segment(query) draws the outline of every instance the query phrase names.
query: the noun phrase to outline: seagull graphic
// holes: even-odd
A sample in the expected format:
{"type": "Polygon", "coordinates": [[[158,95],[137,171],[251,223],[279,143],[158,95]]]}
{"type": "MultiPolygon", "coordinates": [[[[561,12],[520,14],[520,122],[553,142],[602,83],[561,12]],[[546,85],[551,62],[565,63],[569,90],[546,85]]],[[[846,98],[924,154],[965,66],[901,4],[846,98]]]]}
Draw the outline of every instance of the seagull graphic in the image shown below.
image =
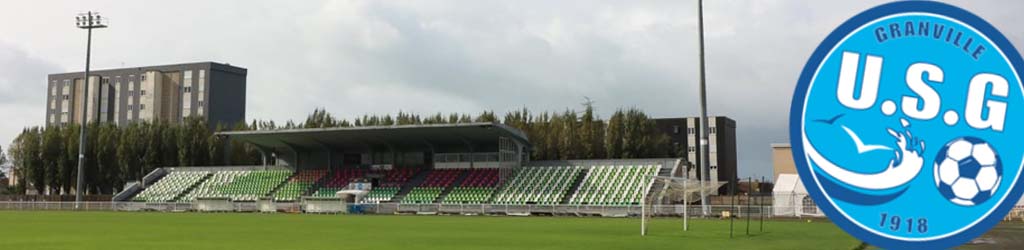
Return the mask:
{"type": "Polygon", "coordinates": [[[825,123],[831,125],[833,125],[835,121],[844,116],[846,114],[840,114],[828,119],[821,119],[813,120],[816,122],[825,123]]]}
{"type": "Polygon", "coordinates": [[[854,142],[857,148],[858,154],[862,154],[866,152],[874,151],[879,150],[892,150],[892,148],[882,145],[865,145],[856,133],[847,127],[841,125],[843,129],[844,129],[854,142]]]}

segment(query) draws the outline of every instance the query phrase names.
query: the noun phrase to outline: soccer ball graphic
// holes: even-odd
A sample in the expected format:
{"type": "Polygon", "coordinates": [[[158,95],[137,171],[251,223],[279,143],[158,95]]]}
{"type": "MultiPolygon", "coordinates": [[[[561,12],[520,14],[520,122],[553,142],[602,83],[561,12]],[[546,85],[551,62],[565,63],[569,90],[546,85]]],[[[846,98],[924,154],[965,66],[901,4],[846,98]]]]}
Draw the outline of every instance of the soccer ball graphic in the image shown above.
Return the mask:
{"type": "Polygon", "coordinates": [[[1002,165],[998,154],[992,146],[982,139],[971,137],[960,137],[949,142],[939,151],[934,164],[935,181],[940,194],[953,203],[963,206],[972,206],[983,203],[994,195],[998,188],[1002,175],[1002,165]]]}

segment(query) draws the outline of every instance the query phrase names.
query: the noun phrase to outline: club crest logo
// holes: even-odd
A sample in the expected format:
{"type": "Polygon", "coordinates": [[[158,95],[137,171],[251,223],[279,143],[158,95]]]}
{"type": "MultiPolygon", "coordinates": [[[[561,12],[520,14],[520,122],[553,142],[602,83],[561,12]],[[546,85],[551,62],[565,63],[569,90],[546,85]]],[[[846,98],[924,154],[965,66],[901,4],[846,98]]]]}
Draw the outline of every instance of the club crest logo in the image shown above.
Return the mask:
{"type": "Polygon", "coordinates": [[[826,215],[847,232],[875,246],[900,249],[948,248],[965,243],[989,230],[1003,218],[1021,197],[1021,173],[1024,159],[1024,97],[1021,78],[1024,61],[1004,36],[990,24],[967,11],[947,4],[921,1],[902,1],[882,5],[858,14],[834,30],[815,50],[802,72],[794,95],[790,116],[790,138],[799,175],[816,204],[826,215]]]}

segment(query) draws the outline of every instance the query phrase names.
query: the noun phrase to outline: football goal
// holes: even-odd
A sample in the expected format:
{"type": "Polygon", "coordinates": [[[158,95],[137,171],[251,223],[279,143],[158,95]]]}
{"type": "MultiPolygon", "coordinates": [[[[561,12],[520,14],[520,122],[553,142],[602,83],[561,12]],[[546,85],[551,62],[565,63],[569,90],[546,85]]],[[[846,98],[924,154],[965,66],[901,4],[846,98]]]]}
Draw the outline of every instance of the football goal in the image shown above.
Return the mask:
{"type": "MultiPolygon", "coordinates": [[[[704,181],[703,184],[700,180],[681,177],[651,176],[650,188],[650,192],[643,194],[641,206],[641,235],[646,235],[651,218],[662,216],[681,216],[683,220],[683,231],[689,230],[689,219],[690,213],[688,208],[688,204],[701,199],[701,195],[712,193],[726,183],[715,181],[704,181]]],[[[702,209],[701,216],[708,216],[707,209],[702,209]]]]}

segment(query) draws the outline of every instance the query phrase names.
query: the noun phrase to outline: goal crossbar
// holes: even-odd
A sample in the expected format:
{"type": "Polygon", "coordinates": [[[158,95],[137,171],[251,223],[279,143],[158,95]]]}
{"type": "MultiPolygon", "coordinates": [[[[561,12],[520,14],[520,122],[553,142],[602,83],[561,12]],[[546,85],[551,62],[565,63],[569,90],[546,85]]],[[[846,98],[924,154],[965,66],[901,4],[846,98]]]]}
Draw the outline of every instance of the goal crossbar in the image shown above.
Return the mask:
{"type": "Polygon", "coordinates": [[[699,200],[702,193],[711,193],[727,183],[726,182],[712,181],[705,181],[702,186],[700,180],[681,177],[653,176],[649,176],[650,180],[649,185],[649,192],[645,193],[642,199],[641,218],[641,235],[646,235],[649,222],[652,217],[656,215],[656,205],[668,204],[672,204],[679,201],[678,198],[681,196],[682,206],[683,227],[684,231],[688,230],[688,204],[692,201],[699,200]],[[666,196],[677,199],[666,202],[664,199],[666,196]]]}

